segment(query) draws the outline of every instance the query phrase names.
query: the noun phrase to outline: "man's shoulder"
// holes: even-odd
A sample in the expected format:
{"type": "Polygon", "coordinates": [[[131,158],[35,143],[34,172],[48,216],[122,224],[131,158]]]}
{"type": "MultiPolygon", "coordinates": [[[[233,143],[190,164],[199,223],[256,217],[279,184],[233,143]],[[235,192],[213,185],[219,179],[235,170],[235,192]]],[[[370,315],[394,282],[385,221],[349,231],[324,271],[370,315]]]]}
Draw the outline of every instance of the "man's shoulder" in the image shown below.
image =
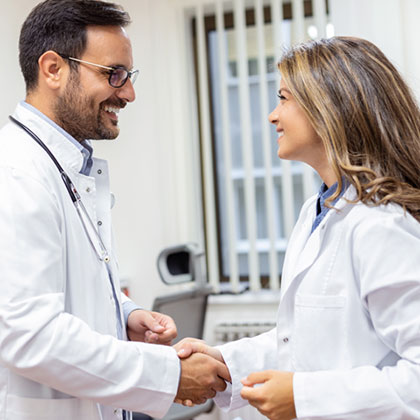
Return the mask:
{"type": "Polygon", "coordinates": [[[0,167],[7,167],[22,171],[30,176],[37,178],[42,177],[42,171],[40,171],[40,166],[45,166],[42,163],[46,161],[45,153],[38,144],[31,140],[30,136],[17,126],[11,122],[9,122],[0,129],[0,167]]]}

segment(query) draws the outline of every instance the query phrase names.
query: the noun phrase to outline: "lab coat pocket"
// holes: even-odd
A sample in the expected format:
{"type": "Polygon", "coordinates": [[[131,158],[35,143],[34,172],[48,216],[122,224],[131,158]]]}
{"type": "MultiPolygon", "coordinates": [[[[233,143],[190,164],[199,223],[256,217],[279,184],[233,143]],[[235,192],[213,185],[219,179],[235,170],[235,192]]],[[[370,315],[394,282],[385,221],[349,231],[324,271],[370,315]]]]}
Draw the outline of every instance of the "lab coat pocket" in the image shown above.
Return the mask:
{"type": "Polygon", "coordinates": [[[295,300],[294,330],[292,343],[293,353],[292,357],[294,366],[298,370],[303,371],[326,370],[334,368],[345,368],[349,365],[346,349],[346,335],[345,314],[346,296],[304,295],[297,294],[295,300]]]}
{"type": "Polygon", "coordinates": [[[7,397],[6,408],[7,414],[6,419],[21,420],[76,420],[74,419],[82,420],[86,419],[93,420],[100,420],[100,416],[97,404],[87,400],[82,400],[74,398],[64,399],[54,399],[32,398],[21,397],[16,395],[9,394],[7,397]]]}

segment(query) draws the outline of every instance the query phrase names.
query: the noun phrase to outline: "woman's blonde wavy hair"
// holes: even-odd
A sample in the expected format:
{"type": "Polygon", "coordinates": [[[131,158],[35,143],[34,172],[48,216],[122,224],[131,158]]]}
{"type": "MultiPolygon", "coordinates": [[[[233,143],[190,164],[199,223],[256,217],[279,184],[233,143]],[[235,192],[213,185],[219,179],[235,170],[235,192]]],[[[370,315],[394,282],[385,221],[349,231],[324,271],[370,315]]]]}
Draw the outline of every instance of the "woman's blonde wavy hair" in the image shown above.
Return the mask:
{"type": "Polygon", "coordinates": [[[420,112],[412,93],[394,66],[376,46],[366,40],[350,37],[335,37],[301,44],[292,48],[284,54],[278,65],[282,77],[294,97],[305,111],[314,128],[322,140],[328,157],[339,183],[336,193],[328,199],[330,203],[337,197],[342,188],[344,179],[355,187],[357,194],[355,202],[360,201],[366,204],[377,205],[393,202],[399,204],[420,222],[420,112]]]}

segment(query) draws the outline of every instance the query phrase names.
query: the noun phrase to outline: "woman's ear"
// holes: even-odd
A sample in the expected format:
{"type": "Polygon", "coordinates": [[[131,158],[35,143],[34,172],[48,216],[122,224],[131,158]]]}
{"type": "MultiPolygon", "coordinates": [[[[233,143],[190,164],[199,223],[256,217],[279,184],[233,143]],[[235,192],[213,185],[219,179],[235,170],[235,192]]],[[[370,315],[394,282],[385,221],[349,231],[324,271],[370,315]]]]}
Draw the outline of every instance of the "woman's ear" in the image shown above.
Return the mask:
{"type": "Polygon", "coordinates": [[[64,85],[68,75],[69,67],[62,57],[53,51],[49,50],[42,54],[38,60],[39,70],[38,81],[38,85],[43,85],[48,88],[52,90],[60,89],[64,85]]]}

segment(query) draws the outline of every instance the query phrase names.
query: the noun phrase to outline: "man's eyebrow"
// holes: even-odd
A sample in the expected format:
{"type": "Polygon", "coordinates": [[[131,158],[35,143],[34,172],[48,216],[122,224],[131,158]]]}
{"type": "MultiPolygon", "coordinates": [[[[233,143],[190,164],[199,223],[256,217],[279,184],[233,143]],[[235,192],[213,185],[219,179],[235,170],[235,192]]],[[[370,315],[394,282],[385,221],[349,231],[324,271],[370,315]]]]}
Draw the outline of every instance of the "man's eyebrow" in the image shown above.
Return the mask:
{"type": "Polygon", "coordinates": [[[123,68],[129,71],[130,71],[134,68],[132,67],[131,69],[127,67],[123,64],[115,63],[116,64],[111,64],[106,67],[119,68],[123,68]]]}

